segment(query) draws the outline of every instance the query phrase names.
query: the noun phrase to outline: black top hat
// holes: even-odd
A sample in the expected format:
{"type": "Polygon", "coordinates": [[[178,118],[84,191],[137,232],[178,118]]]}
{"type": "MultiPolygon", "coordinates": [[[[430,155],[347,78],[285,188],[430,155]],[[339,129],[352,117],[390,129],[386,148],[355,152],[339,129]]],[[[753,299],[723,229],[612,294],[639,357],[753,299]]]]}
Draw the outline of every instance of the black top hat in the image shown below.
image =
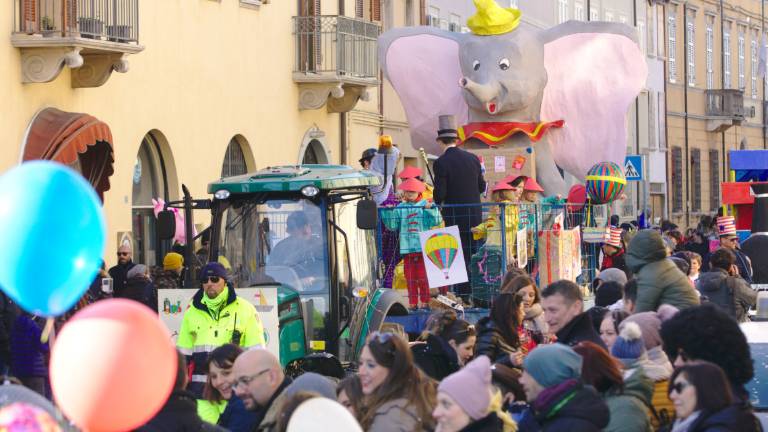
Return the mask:
{"type": "Polygon", "coordinates": [[[451,115],[440,115],[438,119],[439,123],[437,132],[438,134],[437,138],[449,138],[458,139],[458,131],[455,116],[451,115]]]}

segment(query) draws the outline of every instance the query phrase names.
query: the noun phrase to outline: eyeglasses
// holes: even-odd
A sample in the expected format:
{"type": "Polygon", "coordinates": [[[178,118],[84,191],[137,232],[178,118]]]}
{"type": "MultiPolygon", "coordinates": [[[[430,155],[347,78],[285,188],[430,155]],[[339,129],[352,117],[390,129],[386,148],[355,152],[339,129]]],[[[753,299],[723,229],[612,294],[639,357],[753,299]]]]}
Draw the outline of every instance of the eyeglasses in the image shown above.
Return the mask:
{"type": "Polygon", "coordinates": [[[234,391],[241,386],[246,386],[250,384],[254,380],[260,376],[270,371],[272,369],[265,369],[258,373],[253,375],[247,376],[242,376],[235,380],[231,387],[234,391]]]}
{"type": "Polygon", "coordinates": [[[131,254],[128,252],[117,252],[117,255],[120,256],[127,256],[131,254]]]}
{"type": "Polygon", "coordinates": [[[670,395],[673,391],[679,395],[688,387],[692,384],[690,384],[682,381],[678,381],[670,386],[670,395]]]}
{"type": "Polygon", "coordinates": [[[207,283],[217,283],[219,282],[221,278],[218,276],[211,276],[209,277],[204,278],[200,281],[204,284],[207,283]]]}

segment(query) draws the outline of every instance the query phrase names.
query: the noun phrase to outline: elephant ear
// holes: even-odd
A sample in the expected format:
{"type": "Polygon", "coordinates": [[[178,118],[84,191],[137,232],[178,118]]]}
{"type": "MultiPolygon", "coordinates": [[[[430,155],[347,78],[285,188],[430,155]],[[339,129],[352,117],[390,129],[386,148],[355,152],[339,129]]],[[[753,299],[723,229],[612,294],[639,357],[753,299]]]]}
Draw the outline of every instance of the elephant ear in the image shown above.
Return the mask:
{"type": "Polygon", "coordinates": [[[544,93],[541,109],[541,119],[548,121],[565,119],[565,128],[550,131],[549,139],[556,163],[562,168],[583,181],[588,170],[596,163],[610,161],[623,166],[627,144],[627,133],[625,120],[628,108],[645,84],[647,77],[647,67],[645,59],[637,43],[635,30],[627,25],[610,23],[585,23],[573,21],[554,27],[544,33],[545,52],[544,59],[548,80],[544,93]]]}
{"type": "Polygon", "coordinates": [[[428,27],[412,27],[389,30],[379,37],[379,58],[385,77],[389,80],[403,105],[410,128],[412,146],[416,149],[423,147],[428,153],[439,154],[443,151],[435,142],[438,128],[438,115],[455,114],[458,125],[467,124],[468,108],[462,94],[459,82],[463,75],[461,71],[459,59],[459,34],[428,27]]]}

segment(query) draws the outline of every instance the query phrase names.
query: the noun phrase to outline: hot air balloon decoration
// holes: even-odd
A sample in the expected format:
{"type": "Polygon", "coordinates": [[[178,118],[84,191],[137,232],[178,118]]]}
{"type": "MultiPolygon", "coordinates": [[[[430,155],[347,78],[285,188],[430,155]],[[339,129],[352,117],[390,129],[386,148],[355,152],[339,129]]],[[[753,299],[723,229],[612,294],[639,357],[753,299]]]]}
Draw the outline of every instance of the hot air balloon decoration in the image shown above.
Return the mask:
{"type": "Polygon", "coordinates": [[[453,236],[445,232],[441,232],[430,236],[425,243],[425,252],[430,261],[439,269],[443,272],[445,279],[449,279],[449,271],[451,266],[456,258],[459,247],[457,239],[453,236]]]}
{"type": "Polygon", "coordinates": [[[609,203],[620,197],[626,184],[626,179],[623,170],[618,164],[611,162],[601,162],[592,167],[586,175],[586,186],[587,192],[593,204],[604,204],[609,203]]]}

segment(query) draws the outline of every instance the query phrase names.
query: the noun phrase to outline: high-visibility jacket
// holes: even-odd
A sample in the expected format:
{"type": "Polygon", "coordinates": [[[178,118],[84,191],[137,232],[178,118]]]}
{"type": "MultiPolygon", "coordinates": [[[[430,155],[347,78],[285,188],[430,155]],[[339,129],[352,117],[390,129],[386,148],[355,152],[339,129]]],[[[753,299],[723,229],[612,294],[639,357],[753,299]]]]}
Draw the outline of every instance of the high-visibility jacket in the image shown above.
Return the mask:
{"type": "Polygon", "coordinates": [[[181,353],[185,355],[192,369],[192,374],[189,390],[195,393],[199,397],[206,380],[207,372],[207,358],[210,352],[222,345],[229,343],[234,343],[233,338],[236,329],[240,336],[239,345],[245,349],[256,346],[265,346],[264,329],[260,318],[254,306],[245,299],[237,296],[234,289],[230,286],[227,301],[218,314],[214,314],[202,302],[204,292],[201,288],[194,296],[190,305],[184,314],[182,323],[177,341],[177,346],[181,353]]]}

